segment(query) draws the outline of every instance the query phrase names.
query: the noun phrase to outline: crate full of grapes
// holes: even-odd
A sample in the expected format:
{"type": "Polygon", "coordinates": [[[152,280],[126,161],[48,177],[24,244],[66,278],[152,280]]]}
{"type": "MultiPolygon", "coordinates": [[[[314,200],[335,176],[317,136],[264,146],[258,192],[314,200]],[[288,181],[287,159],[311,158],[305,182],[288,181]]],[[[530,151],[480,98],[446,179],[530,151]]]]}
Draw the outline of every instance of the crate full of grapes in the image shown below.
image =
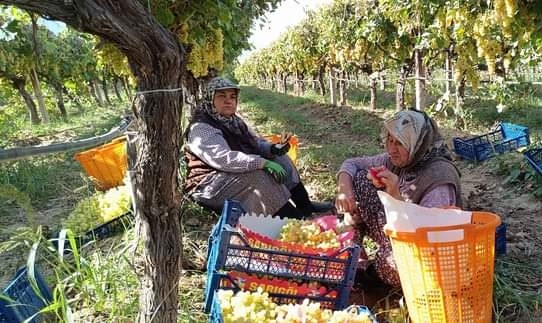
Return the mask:
{"type": "MultiPolygon", "coordinates": [[[[76,241],[80,245],[84,244],[90,241],[103,239],[124,231],[133,225],[133,221],[132,202],[131,193],[128,185],[122,185],[110,189],[105,192],[98,191],[78,202],[74,209],[70,214],[63,222],[63,228],[68,229],[77,237],[76,241]]],[[[66,229],[52,235],[52,243],[56,248],[58,245],[58,241],[66,238],[66,229]]]]}
{"type": "MultiPolygon", "coordinates": [[[[220,287],[220,278],[213,279],[215,273],[239,272],[294,281],[313,282],[333,288],[344,287],[343,299],[347,299],[349,291],[352,286],[361,247],[353,243],[335,248],[325,249],[291,249],[271,246],[249,241],[244,233],[238,226],[240,217],[244,216],[245,212],[237,201],[230,200],[225,203],[221,218],[215,226],[209,239],[209,243],[207,267],[209,278],[206,288],[206,310],[210,311],[212,293],[220,287]]],[[[269,228],[268,222],[261,226],[269,228]]],[[[270,219],[270,221],[278,221],[282,219],[270,219]]]]}

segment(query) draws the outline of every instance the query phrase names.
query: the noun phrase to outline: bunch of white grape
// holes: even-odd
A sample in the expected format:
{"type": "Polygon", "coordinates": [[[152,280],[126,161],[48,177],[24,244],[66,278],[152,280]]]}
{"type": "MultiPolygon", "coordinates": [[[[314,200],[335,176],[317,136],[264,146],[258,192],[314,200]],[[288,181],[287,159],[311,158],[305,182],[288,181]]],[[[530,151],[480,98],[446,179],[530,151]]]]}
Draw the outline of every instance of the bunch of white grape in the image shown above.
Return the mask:
{"type": "Polygon", "coordinates": [[[67,219],[63,220],[63,227],[71,230],[74,234],[78,235],[83,233],[98,225],[102,222],[98,199],[93,195],[78,202],[74,210],[70,214],[67,219]]]}
{"type": "Polygon", "coordinates": [[[131,195],[126,184],[121,186],[115,187],[107,191],[103,194],[99,195],[98,200],[102,219],[104,223],[116,218],[126,213],[130,210],[131,200],[131,195]]]}
{"type": "Polygon", "coordinates": [[[91,196],[81,200],[63,223],[63,227],[70,229],[77,235],[85,232],[101,224],[114,219],[128,212],[131,206],[131,195],[128,186],[124,185],[110,189],[104,193],[100,192],[96,192],[91,196]]]}
{"type": "Polygon", "coordinates": [[[240,291],[234,295],[233,290],[218,290],[218,296],[222,311],[222,315],[225,323],[229,323],[258,322],[262,323],[267,322],[276,322],[272,320],[277,316],[275,309],[277,306],[260,287],[256,292],[240,291]]]}
{"type": "Polygon", "coordinates": [[[336,248],[340,246],[340,243],[335,232],[332,230],[323,231],[319,225],[309,220],[304,220],[290,219],[281,229],[279,240],[286,242],[303,244],[308,247],[313,247],[326,249],[331,248],[336,248]]]}
{"type": "Polygon", "coordinates": [[[247,322],[270,323],[299,323],[303,322],[320,323],[368,323],[372,322],[367,313],[358,313],[355,309],[351,310],[335,311],[328,309],[322,309],[319,303],[311,302],[306,298],[301,304],[292,304],[278,305],[273,302],[267,292],[266,294],[260,287],[256,292],[240,291],[235,294],[230,290],[218,290],[218,296],[222,311],[223,319],[225,323],[242,323],[247,322]]]}

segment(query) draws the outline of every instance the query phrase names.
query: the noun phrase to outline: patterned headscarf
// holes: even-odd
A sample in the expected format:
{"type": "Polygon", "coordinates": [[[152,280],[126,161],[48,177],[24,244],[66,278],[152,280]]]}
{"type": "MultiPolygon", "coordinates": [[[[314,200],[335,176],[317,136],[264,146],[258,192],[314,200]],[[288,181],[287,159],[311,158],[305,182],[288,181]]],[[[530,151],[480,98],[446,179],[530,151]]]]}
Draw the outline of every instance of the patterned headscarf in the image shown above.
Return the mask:
{"type": "Polygon", "coordinates": [[[404,110],[397,113],[392,117],[384,121],[384,127],[382,137],[385,143],[389,134],[395,137],[409,152],[409,159],[407,164],[404,168],[408,169],[420,167],[431,159],[440,157],[451,160],[451,155],[443,139],[438,130],[436,123],[422,111],[410,110],[404,110]]]}
{"type": "Polygon", "coordinates": [[[239,94],[240,87],[228,79],[219,77],[215,77],[209,82],[205,91],[203,101],[199,107],[200,112],[206,113],[212,118],[223,125],[232,132],[238,135],[243,135],[240,125],[244,123],[236,114],[231,116],[224,116],[219,114],[213,104],[215,92],[219,90],[230,89],[236,90],[239,94]]]}

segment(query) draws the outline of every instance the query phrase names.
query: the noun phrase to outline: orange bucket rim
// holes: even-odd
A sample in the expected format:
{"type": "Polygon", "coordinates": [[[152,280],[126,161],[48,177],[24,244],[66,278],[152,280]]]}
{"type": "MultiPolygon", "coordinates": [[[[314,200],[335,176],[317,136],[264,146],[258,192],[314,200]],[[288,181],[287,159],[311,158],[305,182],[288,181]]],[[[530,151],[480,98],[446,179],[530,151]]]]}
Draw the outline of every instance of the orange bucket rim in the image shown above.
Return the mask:
{"type": "Polygon", "coordinates": [[[492,212],[478,211],[471,211],[472,213],[471,224],[462,224],[449,226],[435,227],[420,227],[414,232],[400,232],[392,229],[386,224],[384,227],[385,234],[391,238],[399,240],[413,241],[417,241],[421,239],[424,239],[427,232],[446,231],[458,230],[462,229],[477,232],[490,230],[495,231],[498,226],[502,223],[500,216],[492,212]],[[480,221],[484,221],[481,223],[476,223],[480,221]]]}

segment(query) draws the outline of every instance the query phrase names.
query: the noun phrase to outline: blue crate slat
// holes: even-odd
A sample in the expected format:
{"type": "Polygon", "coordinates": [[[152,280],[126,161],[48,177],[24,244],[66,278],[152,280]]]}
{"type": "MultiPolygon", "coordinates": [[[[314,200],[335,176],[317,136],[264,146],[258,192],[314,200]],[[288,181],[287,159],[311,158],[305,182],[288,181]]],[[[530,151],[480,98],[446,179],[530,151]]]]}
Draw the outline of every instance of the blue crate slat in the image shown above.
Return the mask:
{"type": "Polygon", "coordinates": [[[453,143],[456,154],[466,159],[471,160],[476,162],[485,160],[497,154],[502,154],[526,146],[530,144],[529,129],[526,127],[519,125],[503,122],[498,125],[496,130],[489,132],[489,133],[468,139],[459,138],[457,137],[453,139],[453,143]]]}
{"type": "Polygon", "coordinates": [[[506,236],[507,224],[503,222],[496,228],[495,239],[495,254],[498,255],[502,255],[506,254],[506,236]]]}
{"type": "MultiPolygon", "coordinates": [[[[50,289],[37,269],[34,271],[38,291],[33,289],[29,279],[27,267],[23,267],[17,271],[15,277],[2,292],[3,296],[9,297],[12,301],[0,299],[0,323],[20,323],[31,317],[45,307],[47,302],[52,301],[52,294],[50,289]]],[[[41,322],[40,316],[36,315],[33,319],[28,322],[35,323],[41,322]]]]}
{"type": "Polygon", "coordinates": [[[240,217],[245,213],[238,201],[227,200],[224,205],[223,211],[220,219],[213,229],[209,239],[207,266],[208,278],[205,293],[205,312],[209,313],[211,309],[215,290],[219,288],[221,277],[212,274],[222,271],[228,271],[232,270],[254,274],[270,275],[282,278],[309,281],[314,281],[322,283],[346,286],[339,294],[338,306],[345,306],[349,296],[350,288],[353,284],[357,264],[360,253],[360,247],[356,245],[345,247],[334,254],[324,256],[303,254],[251,247],[238,230],[232,228],[237,224],[240,217]],[[231,244],[232,237],[236,240],[236,244],[231,244]]]}
{"type": "Polygon", "coordinates": [[[542,176],[542,148],[535,148],[527,151],[523,154],[531,166],[542,176]]]}
{"type": "MultiPolygon", "coordinates": [[[[224,323],[224,318],[223,320],[222,312],[219,300],[215,291],[215,296],[211,309],[209,317],[209,323],[224,323]]],[[[356,310],[357,314],[367,314],[373,323],[377,323],[376,319],[369,309],[365,306],[357,305],[351,306],[356,310]]],[[[283,303],[291,303],[285,299],[283,303]]],[[[289,296],[291,297],[291,295],[286,295],[286,299],[289,296]]]]}

